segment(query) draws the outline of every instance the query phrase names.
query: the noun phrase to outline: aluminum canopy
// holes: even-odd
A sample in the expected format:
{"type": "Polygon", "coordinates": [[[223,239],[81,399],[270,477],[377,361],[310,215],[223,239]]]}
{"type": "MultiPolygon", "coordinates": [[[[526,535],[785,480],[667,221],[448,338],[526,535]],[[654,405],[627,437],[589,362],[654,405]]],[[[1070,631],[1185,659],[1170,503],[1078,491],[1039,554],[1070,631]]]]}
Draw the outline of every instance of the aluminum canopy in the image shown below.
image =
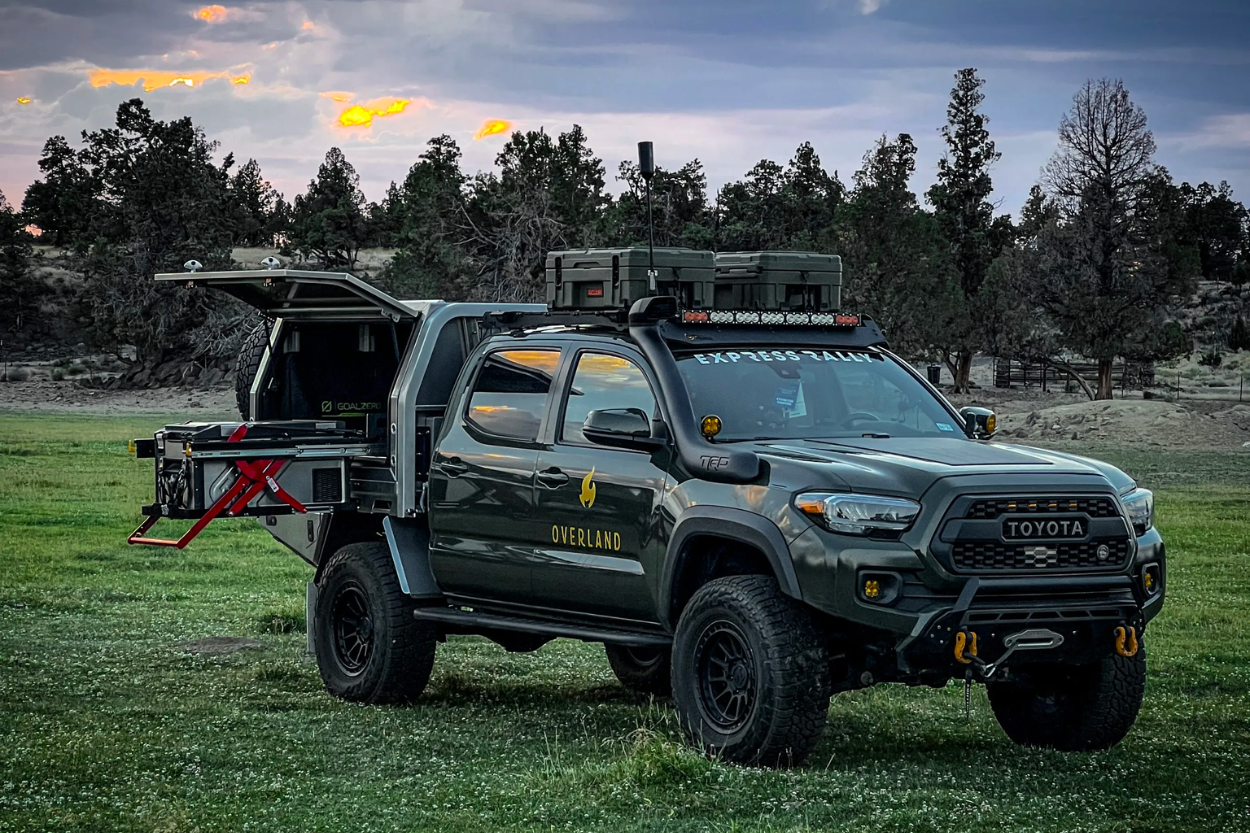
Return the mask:
{"type": "Polygon", "coordinates": [[[206,272],[166,273],[154,276],[157,282],[179,283],[189,287],[207,287],[223,291],[254,307],[269,316],[287,319],[355,320],[368,321],[384,317],[395,321],[417,318],[420,314],[419,305],[402,302],[350,274],[285,269],[206,272]]]}

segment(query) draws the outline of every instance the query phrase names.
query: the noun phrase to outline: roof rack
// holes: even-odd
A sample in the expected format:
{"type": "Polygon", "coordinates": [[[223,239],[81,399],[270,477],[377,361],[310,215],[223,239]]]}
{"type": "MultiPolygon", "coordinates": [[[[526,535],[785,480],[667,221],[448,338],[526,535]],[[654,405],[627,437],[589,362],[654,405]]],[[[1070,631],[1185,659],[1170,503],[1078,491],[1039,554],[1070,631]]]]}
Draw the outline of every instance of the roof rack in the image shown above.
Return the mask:
{"type": "Polygon", "coordinates": [[[529,312],[511,311],[489,312],[483,316],[482,325],[484,329],[493,330],[519,331],[549,327],[571,327],[584,326],[610,329],[623,332],[627,330],[629,311],[624,309],[606,309],[597,311],[583,310],[549,310],[545,312],[529,312]]]}

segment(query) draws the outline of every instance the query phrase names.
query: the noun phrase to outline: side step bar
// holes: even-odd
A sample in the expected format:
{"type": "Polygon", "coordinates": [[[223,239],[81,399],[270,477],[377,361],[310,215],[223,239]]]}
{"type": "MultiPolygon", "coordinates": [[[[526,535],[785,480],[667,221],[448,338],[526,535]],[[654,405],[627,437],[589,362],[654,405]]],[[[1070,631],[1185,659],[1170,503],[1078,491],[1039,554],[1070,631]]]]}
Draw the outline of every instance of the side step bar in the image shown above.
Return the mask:
{"type": "Polygon", "coordinates": [[[439,607],[419,607],[413,612],[416,618],[451,626],[447,630],[453,633],[480,634],[484,631],[512,631],[554,637],[570,638],[590,642],[599,642],[636,647],[668,647],[671,643],[671,637],[661,634],[647,634],[569,624],[533,620],[439,607]]]}

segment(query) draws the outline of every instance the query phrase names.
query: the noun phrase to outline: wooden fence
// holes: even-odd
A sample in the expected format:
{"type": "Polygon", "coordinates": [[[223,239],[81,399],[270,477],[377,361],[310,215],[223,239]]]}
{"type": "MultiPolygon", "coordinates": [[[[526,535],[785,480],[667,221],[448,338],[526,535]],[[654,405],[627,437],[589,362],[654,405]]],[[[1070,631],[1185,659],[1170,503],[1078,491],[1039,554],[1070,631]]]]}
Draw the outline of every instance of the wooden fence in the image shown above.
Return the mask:
{"type": "MultiPolygon", "coordinates": [[[[1039,387],[1043,390],[1061,386],[1067,392],[1079,391],[1079,385],[1064,371],[1048,363],[996,358],[994,362],[994,384],[996,388],[1029,387],[1039,387]]],[[[1155,385],[1155,370],[1152,362],[1127,362],[1120,360],[1113,363],[1112,376],[1114,386],[1124,390],[1141,390],[1155,385]]],[[[1065,364],[1092,386],[1097,384],[1097,363],[1081,362],[1072,362],[1065,364]]]]}

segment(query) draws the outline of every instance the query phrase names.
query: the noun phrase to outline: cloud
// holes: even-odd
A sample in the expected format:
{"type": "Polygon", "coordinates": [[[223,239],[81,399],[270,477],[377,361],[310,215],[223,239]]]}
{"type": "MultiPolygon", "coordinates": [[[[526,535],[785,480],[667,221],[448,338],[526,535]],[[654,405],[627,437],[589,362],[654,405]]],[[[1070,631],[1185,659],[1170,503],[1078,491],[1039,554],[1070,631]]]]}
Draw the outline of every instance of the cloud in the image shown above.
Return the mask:
{"type": "Polygon", "coordinates": [[[287,193],[304,188],[330,145],[342,145],[375,200],[390,180],[401,178],[431,137],[446,132],[458,139],[469,170],[490,168],[503,140],[471,141],[486,120],[507,117],[520,129],[564,130],[579,122],[612,175],[619,160],[633,158],[638,139],[653,139],[661,165],[703,159],[712,185],[739,178],[761,157],[785,162],[799,143],[810,139],[825,162],[846,180],[881,133],[911,132],[920,149],[917,191],[931,183],[941,146],[937,136],[955,69],[976,65],[988,80],[986,110],[1004,158],[993,173],[1004,209],[1017,209],[1053,147],[1055,127],[1079,84],[1089,76],[1123,75],[1147,110],[1160,141],[1160,160],[1179,177],[1219,170],[1238,187],[1250,190],[1244,127],[1250,94],[1237,73],[1250,59],[1232,24],[1213,24],[1211,0],[1195,0],[1181,13],[1162,0],[1144,0],[1133,25],[1101,25],[1122,14],[1082,0],[1052,0],[1045,8],[996,3],[893,3],[883,0],[816,0],[769,4],[733,0],[242,0],[0,0],[0,116],[0,189],[20,195],[33,176],[40,146],[47,137],[110,125],[119,102],[140,94],[160,119],[187,115],[241,160],[254,155],[287,193]],[[397,100],[414,104],[352,131],[336,126],[351,105],[385,111],[397,100]],[[91,87],[88,73],[108,69],[141,73],[146,86],[91,87]],[[322,91],[350,91],[341,102],[322,97],[322,91]]]}
{"type": "Polygon", "coordinates": [[[1162,146],[1173,146],[1185,151],[1212,149],[1232,149],[1250,152],[1250,112],[1218,115],[1205,119],[1197,131],[1167,135],[1160,135],[1159,139],[1162,146]]]}

